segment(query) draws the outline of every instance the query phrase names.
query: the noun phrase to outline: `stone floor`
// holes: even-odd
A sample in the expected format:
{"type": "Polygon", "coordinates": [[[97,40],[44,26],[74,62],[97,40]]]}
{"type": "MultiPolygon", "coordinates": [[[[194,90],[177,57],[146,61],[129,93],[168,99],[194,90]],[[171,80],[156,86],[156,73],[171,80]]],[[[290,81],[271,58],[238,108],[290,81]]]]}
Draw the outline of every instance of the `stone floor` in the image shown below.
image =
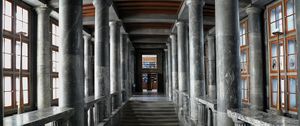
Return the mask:
{"type": "Polygon", "coordinates": [[[148,92],[139,93],[135,93],[130,99],[130,101],[169,101],[169,100],[166,96],[162,94],[158,94],[157,92],[148,91],[148,92]]]}

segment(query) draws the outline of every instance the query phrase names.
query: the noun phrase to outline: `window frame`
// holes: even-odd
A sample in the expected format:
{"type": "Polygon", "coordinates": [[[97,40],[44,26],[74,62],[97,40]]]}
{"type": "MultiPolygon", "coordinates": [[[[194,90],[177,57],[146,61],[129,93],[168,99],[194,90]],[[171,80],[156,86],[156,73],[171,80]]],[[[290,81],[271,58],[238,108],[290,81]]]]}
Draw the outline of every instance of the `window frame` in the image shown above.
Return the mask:
{"type": "MultiPolygon", "coordinates": [[[[3,75],[6,76],[11,76],[12,78],[12,105],[10,106],[4,106],[5,110],[5,114],[15,113],[17,110],[17,104],[16,99],[17,101],[16,90],[16,78],[19,77],[20,69],[16,69],[16,59],[18,56],[16,55],[16,51],[17,41],[20,41],[20,37],[17,33],[16,26],[17,18],[16,20],[17,6],[18,6],[27,11],[28,17],[28,22],[27,20],[28,26],[27,32],[28,32],[27,36],[22,36],[22,43],[26,43],[27,45],[28,55],[27,59],[28,59],[27,65],[28,69],[22,69],[22,75],[20,76],[25,77],[25,75],[28,79],[28,104],[23,104],[22,109],[23,107],[23,111],[26,111],[26,108],[28,108],[32,106],[31,85],[31,57],[32,59],[31,49],[32,23],[32,8],[28,5],[25,3],[21,1],[8,0],[4,0],[3,3],[7,1],[11,3],[12,8],[11,13],[12,11],[11,27],[11,31],[6,31],[8,30],[3,29],[3,35],[2,39],[4,38],[11,39],[11,49],[12,53],[11,58],[11,68],[3,68],[3,75]]],[[[24,99],[23,97],[23,101],[24,103],[24,99]]]]}
{"type": "MultiPolygon", "coordinates": [[[[281,6],[281,12],[282,16],[281,14],[282,18],[281,19],[283,24],[281,26],[282,31],[284,31],[284,29],[283,25],[285,24],[284,19],[284,14],[283,16],[284,11],[282,3],[282,1],[281,1],[277,3],[268,8],[268,27],[269,35],[268,33],[269,37],[270,38],[274,38],[277,36],[273,35],[275,36],[272,35],[271,26],[272,22],[271,21],[271,12],[273,9],[277,10],[275,9],[279,6],[281,6]]],[[[276,22],[276,18],[275,21],[273,22],[276,22]]],[[[278,22],[280,20],[279,18],[278,22]]]]}
{"type": "Polygon", "coordinates": [[[287,71],[288,72],[297,72],[297,49],[296,45],[297,43],[296,36],[289,36],[291,37],[286,37],[286,42],[285,40],[286,44],[286,57],[285,55],[286,59],[285,57],[286,61],[285,60],[286,64],[285,66],[287,71]],[[289,40],[295,40],[295,55],[294,53],[295,59],[295,69],[289,69],[288,64],[289,66],[289,62],[288,58],[290,54],[288,53],[289,49],[288,43],[289,45],[289,40]]]}
{"type": "Polygon", "coordinates": [[[54,105],[58,105],[59,98],[55,98],[54,100],[53,88],[54,84],[53,86],[53,79],[55,78],[59,78],[59,71],[53,71],[53,54],[52,56],[53,52],[52,54],[53,51],[58,52],[59,52],[59,45],[54,45],[52,37],[53,33],[53,27],[51,26],[55,25],[59,27],[58,21],[54,19],[51,18],[50,21],[49,26],[50,24],[49,28],[50,26],[50,31],[51,35],[50,33],[51,45],[51,104],[54,105]]]}
{"type": "Polygon", "coordinates": [[[297,76],[288,76],[287,79],[288,77],[287,82],[287,95],[286,93],[287,97],[287,107],[288,111],[297,112],[298,110],[297,106],[298,100],[297,96],[298,92],[298,89],[297,91],[299,84],[298,86],[298,81],[297,76]],[[296,85],[296,94],[295,92],[296,96],[296,108],[291,108],[290,105],[291,107],[290,102],[290,93],[291,95],[290,90],[290,79],[295,79],[296,83],[295,87],[296,85]]]}
{"type": "Polygon", "coordinates": [[[297,31],[296,30],[296,13],[295,10],[296,12],[295,8],[296,10],[295,5],[295,0],[292,1],[294,1],[293,14],[289,15],[287,15],[287,2],[290,0],[284,0],[284,15],[285,13],[284,17],[285,23],[284,21],[285,29],[286,34],[293,32],[297,31]],[[294,29],[290,30],[288,30],[288,23],[287,18],[291,16],[295,17],[294,18],[294,29]]]}

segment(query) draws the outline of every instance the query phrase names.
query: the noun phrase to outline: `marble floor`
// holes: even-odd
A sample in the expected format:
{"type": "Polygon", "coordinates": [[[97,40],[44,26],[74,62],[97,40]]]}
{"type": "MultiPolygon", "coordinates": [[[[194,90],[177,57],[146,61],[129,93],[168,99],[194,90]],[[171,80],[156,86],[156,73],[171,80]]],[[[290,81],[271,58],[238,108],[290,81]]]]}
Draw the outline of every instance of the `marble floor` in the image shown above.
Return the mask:
{"type": "Polygon", "coordinates": [[[130,98],[130,101],[171,101],[163,94],[158,94],[157,92],[153,91],[146,91],[148,92],[136,93],[130,98]]]}

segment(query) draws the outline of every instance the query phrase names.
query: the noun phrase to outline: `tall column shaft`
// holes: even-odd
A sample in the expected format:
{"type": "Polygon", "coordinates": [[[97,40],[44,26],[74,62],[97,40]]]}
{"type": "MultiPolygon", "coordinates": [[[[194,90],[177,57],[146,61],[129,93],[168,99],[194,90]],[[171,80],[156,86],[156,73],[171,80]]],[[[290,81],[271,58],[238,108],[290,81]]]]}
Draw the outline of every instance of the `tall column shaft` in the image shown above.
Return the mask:
{"type": "Polygon", "coordinates": [[[215,35],[209,35],[208,37],[207,35],[208,45],[207,43],[208,53],[208,90],[207,92],[209,97],[213,99],[215,99],[217,98],[216,85],[216,57],[215,40],[215,35]]]}
{"type": "Polygon", "coordinates": [[[164,91],[166,95],[168,98],[168,94],[169,90],[168,92],[169,88],[168,90],[169,85],[168,78],[169,74],[168,76],[168,49],[164,49],[164,73],[163,71],[164,75],[164,79],[165,87],[164,85],[165,89],[164,91]]]}
{"type": "Polygon", "coordinates": [[[183,22],[177,22],[176,24],[177,28],[177,32],[178,50],[178,83],[179,91],[182,92],[186,92],[187,90],[187,75],[186,77],[187,71],[187,64],[186,49],[187,51],[186,42],[185,23],[183,22]]]}
{"type": "Polygon", "coordinates": [[[127,54],[128,48],[128,36],[127,34],[123,34],[122,37],[122,41],[120,43],[120,65],[121,63],[120,68],[120,76],[121,74],[120,78],[122,89],[122,95],[123,93],[122,98],[123,100],[127,100],[128,95],[127,91],[128,79],[127,81],[128,71],[128,66],[127,68],[128,62],[127,64],[128,58],[128,52],[127,54]]]}
{"type": "Polygon", "coordinates": [[[109,6],[112,4],[107,1],[109,0],[93,0],[93,3],[95,7],[95,29],[94,56],[94,91],[95,97],[105,97],[105,99],[104,104],[100,105],[100,104],[96,105],[95,113],[96,113],[95,117],[96,117],[95,121],[99,123],[99,116],[102,117],[107,117],[111,114],[110,109],[110,77],[110,71],[109,66],[110,56],[109,47],[110,49],[109,40],[109,6]],[[101,113],[100,111],[101,108],[101,113]]]}
{"type": "Polygon", "coordinates": [[[189,10],[189,38],[190,44],[189,42],[189,47],[190,53],[189,51],[190,65],[189,63],[190,69],[190,93],[191,113],[191,118],[194,123],[197,122],[198,117],[197,108],[196,98],[200,96],[204,96],[205,94],[205,79],[204,58],[204,42],[203,21],[203,6],[204,4],[202,0],[189,0],[187,3],[189,10]]]}
{"type": "Polygon", "coordinates": [[[218,122],[217,120],[217,125],[225,125],[227,126],[234,125],[233,121],[228,117],[226,113],[228,108],[238,108],[241,103],[241,97],[240,99],[241,90],[239,82],[240,80],[240,74],[239,51],[239,4],[238,0],[215,0],[216,14],[216,42],[217,58],[216,56],[217,70],[217,101],[218,109],[217,107],[218,112],[217,116],[218,122]]]}
{"type": "Polygon", "coordinates": [[[114,94],[115,96],[115,100],[114,102],[115,106],[113,107],[117,107],[121,105],[121,87],[119,79],[120,65],[120,55],[119,57],[120,51],[120,22],[114,21],[112,21],[109,23],[110,27],[110,78],[111,90],[111,94],[114,94]]]}
{"type": "MultiPolygon", "coordinates": [[[[0,74],[1,78],[0,76],[0,99],[1,97],[0,102],[0,125],[3,125],[4,109],[4,94],[3,87],[4,83],[3,85],[3,80],[2,75],[3,77],[2,69],[3,69],[2,65],[3,67],[2,62],[3,62],[2,55],[0,55],[0,70],[1,68],[0,74]]],[[[0,16],[0,36],[2,36],[3,26],[2,27],[2,22],[3,18],[2,17],[2,13],[0,16]]],[[[3,43],[2,40],[4,39],[1,39],[0,42],[0,52],[2,52],[3,43]]],[[[3,8],[2,8],[3,6],[0,7],[1,12],[3,12],[3,8]]],[[[0,3],[0,5],[4,5],[2,3],[4,2],[1,0],[0,3]]]]}
{"type": "Polygon", "coordinates": [[[246,11],[248,15],[248,22],[249,38],[250,62],[249,64],[251,69],[250,70],[250,103],[251,108],[257,109],[259,110],[263,110],[264,104],[264,96],[263,91],[264,93],[263,69],[264,65],[263,64],[263,51],[264,51],[262,47],[263,42],[262,41],[262,27],[261,29],[262,24],[260,16],[261,12],[261,9],[256,7],[248,7],[246,11]]]}
{"type": "Polygon", "coordinates": [[[51,49],[50,32],[49,24],[50,20],[50,10],[47,6],[43,6],[41,7],[37,7],[36,9],[38,21],[37,28],[37,79],[37,86],[38,90],[36,91],[38,92],[37,99],[38,97],[37,105],[38,109],[41,109],[46,108],[51,106],[51,89],[51,73],[52,69],[51,64],[52,57],[51,53],[51,49]]]}
{"type": "Polygon", "coordinates": [[[90,36],[88,35],[83,35],[84,45],[84,72],[85,76],[84,80],[85,92],[85,97],[89,96],[91,93],[91,89],[93,85],[92,84],[92,72],[91,68],[90,55],[90,36]]]}
{"type": "Polygon", "coordinates": [[[173,96],[173,101],[177,102],[177,97],[175,91],[176,90],[178,89],[178,66],[177,45],[176,35],[173,34],[170,36],[171,40],[171,44],[172,48],[171,46],[172,52],[172,82],[173,84],[172,83],[173,94],[172,92],[173,96]]]}
{"type": "Polygon", "coordinates": [[[173,90],[172,85],[173,85],[172,78],[172,50],[171,43],[167,43],[168,53],[168,76],[169,74],[168,78],[169,82],[169,86],[167,87],[169,91],[168,93],[169,99],[172,99],[173,96],[172,93],[173,92],[172,88],[173,90]]]}
{"type": "Polygon", "coordinates": [[[75,112],[73,116],[69,120],[71,126],[83,126],[84,124],[84,73],[83,52],[82,29],[82,0],[64,0],[59,2],[59,6],[60,10],[59,19],[60,32],[62,37],[60,39],[60,57],[59,78],[61,83],[60,90],[61,90],[59,100],[59,107],[69,107],[74,108],[75,112]]]}
{"type": "MultiPolygon", "coordinates": [[[[297,49],[300,50],[300,0],[295,0],[296,14],[296,21],[297,37],[297,49]]],[[[299,70],[300,66],[300,51],[297,51],[297,69],[298,67],[297,74],[299,79],[300,77],[300,68],[299,70]]],[[[300,120],[300,110],[299,107],[300,109],[300,102],[298,102],[298,121],[299,119],[300,120]]],[[[298,101],[300,101],[300,86],[298,86],[298,101]]],[[[300,126],[300,121],[299,124],[300,126]]]]}

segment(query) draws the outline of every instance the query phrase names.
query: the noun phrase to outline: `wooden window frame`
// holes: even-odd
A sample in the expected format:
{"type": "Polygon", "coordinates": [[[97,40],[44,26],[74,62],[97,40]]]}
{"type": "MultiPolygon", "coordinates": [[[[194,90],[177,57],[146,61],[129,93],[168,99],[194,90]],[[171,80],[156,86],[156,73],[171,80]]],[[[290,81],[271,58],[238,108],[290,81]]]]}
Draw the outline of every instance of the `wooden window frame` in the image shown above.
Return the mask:
{"type": "Polygon", "coordinates": [[[285,66],[287,71],[288,72],[297,72],[297,49],[296,45],[297,43],[296,36],[289,36],[291,37],[287,37],[286,40],[286,57],[285,55],[286,59],[285,57],[286,61],[285,60],[286,64],[285,66]],[[295,69],[290,70],[288,66],[289,64],[289,60],[288,59],[289,55],[288,52],[289,48],[288,43],[289,45],[289,40],[295,40],[295,55],[294,53],[295,57],[295,69]]]}
{"type": "Polygon", "coordinates": [[[285,9],[284,7],[284,12],[285,16],[284,14],[285,21],[284,25],[285,23],[285,30],[286,34],[293,32],[297,31],[296,30],[296,14],[295,10],[296,12],[295,8],[296,10],[295,5],[295,0],[293,0],[294,2],[293,14],[289,15],[287,15],[287,2],[290,0],[284,0],[284,5],[285,9]],[[294,16],[294,29],[290,30],[288,30],[288,23],[287,18],[291,16],[294,16]]]}
{"type": "MultiPolygon", "coordinates": [[[[276,38],[276,36],[273,36],[272,33],[271,28],[271,24],[274,22],[271,22],[271,12],[272,10],[278,8],[276,7],[281,6],[281,10],[282,18],[281,18],[283,25],[282,23],[281,28],[283,32],[284,30],[283,26],[284,24],[284,14],[283,16],[284,13],[283,8],[282,1],[281,1],[277,3],[268,8],[268,27],[269,35],[268,33],[269,37],[269,38],[273,39],[271,38],[276,38]]],[[[281,19],[278,20],[275,19],[274,23],[275,22],[276,22],[280,20],[281,19]]]]}
{"type": "MultiPolygon", "coordinates": [[[[273,57],[272,56],[272,44],[274,44],[275,42],[276,46],[276,53],[278,53],[279,50],[277,50],[278,43],[281,45],[283,45],[283,51],[287,50],[286,49],[284,39],[279,39],[279,43],[278,40],[273,41],[269,42],[269,48],[270,46],[269,52],[270,64],[269,68],[270,66],[270,72],[273,73],[278,73],[278,67],[277,65],[277,70],[273,70],[272,67],[272,61],[271,61],[273,57]]],[[[283,56],[284,60],[283,58],[284,63],[283,66],[284,68],[279,67],[281,68],[279,69],[283,69],[281,70],[280,71],[280,72],[285,73],[286,65],[286,60],[285,62],[286,57],[285,59],[286,55],[286,52],[283,52],[284,55],[283,56]]],[[[280,55],[278,56],[279,55],[275,56],[277,57],[276,60],[277,58],[277,63],[280,59],[280,55]]],[[[280,65],[279,63],[278,65],[280,65]]]]}
{"type": "MultiPolygon", "coordinates": [[[[278,76],[271,76],[270,79],[270,94],[271,98],[270,99],[271,107],[276,108],[277,106],[277,104],[278,100],[276,95],[276,97],[277,101],[275,106],[273,103],[273,85],[272,81],[273,79],[277,79],[277,84],[283,79],[285,83],[284,85],[285,86],[287,82],[287,78],[284,76],[280,76],[280,80],[278,80],[278,76]]],[[[286,98],[286,88],[284,87],[284,98],[285,100],[283,104],[283,105],[285,105],[280,108],[285,108],[287,107],[286,98]]],[[[280,91],[281,93],[281,89],[279,89],[279,88],[277,85],[277,92],[276,92],[278,96],[278,90],[280,90],[280,91]]]]}
{"type": "Polygon", "coordinates": [[[300,96],[297,96],[297,95],[298,93],[298,89],[297,91],[299,84],[298,86],[298,81],[297,76],[288,76],[287,79],[288,77],[287,82],[287,89],[288,87],[287,92],[287,107],[289,111],[296,112],[298,111],[297,105],[298,101],[298,98],[297,97],[298,97],[300,96]],[[295,87],[296,85],[296,107],[297,108],[291,108],[290,105],[290,93],[291,95],[290,90],[290,83],[289,79],[295,79],[296,83],[295,87]]]}
{"type": "Polygon", "coordinates": [[[17,6],[21,7],[23,9],[27,10],[28,14],[28,35],[26,36],[22,36],[22,43],[26,43],[28,46],[28,60],[27,64],[28,68],[26,69],[22,69],[22,77],[28,77],[28,104],[22,104],[25,105],[21,107],[26,108],[31,106],[31,80],[30,76],[31,62],[31,56],[32,56],[30,51],[31,49],[31,44],[30,40],[32,32],[31,26],[32,20],[32,16],[31,7],[21,1],[7,0],[5,0],[11,3],[12,7],[12,12],[11,31],[6,31],[8,30],[3,29],[3,35],[2,39],[4,38],[11,39],[11,48],[12,52],[11,61],[11,69],[3,68],[3,75],[6,76],[11,76],[12,78],[12,104],[13,105],[4,107],[5,109],[5,113],[10,112],[16,111],[17,110],[16,95],[16,78],[20,76],[19,75],[20,69],[16,69],[16,57],[17,59],[16,53],[16,49],[17,41],[20,41],[19,35],[17,35],[16,31],[16,18],[17,6]]]}
{"type": "MultiPolygon", "coordinates": [[[[248,98],[247,96],[246,99],[242,98],[242,102],[245,103],[250,103],[250,77],[248,76],[241,76],[241,79],[246,81],[248,88],[246,89],[247,91],[246,90],[248,98]]],[[[242,88],[242,93],[244,93],[245,89],[246,88],[242,88]]]]}

